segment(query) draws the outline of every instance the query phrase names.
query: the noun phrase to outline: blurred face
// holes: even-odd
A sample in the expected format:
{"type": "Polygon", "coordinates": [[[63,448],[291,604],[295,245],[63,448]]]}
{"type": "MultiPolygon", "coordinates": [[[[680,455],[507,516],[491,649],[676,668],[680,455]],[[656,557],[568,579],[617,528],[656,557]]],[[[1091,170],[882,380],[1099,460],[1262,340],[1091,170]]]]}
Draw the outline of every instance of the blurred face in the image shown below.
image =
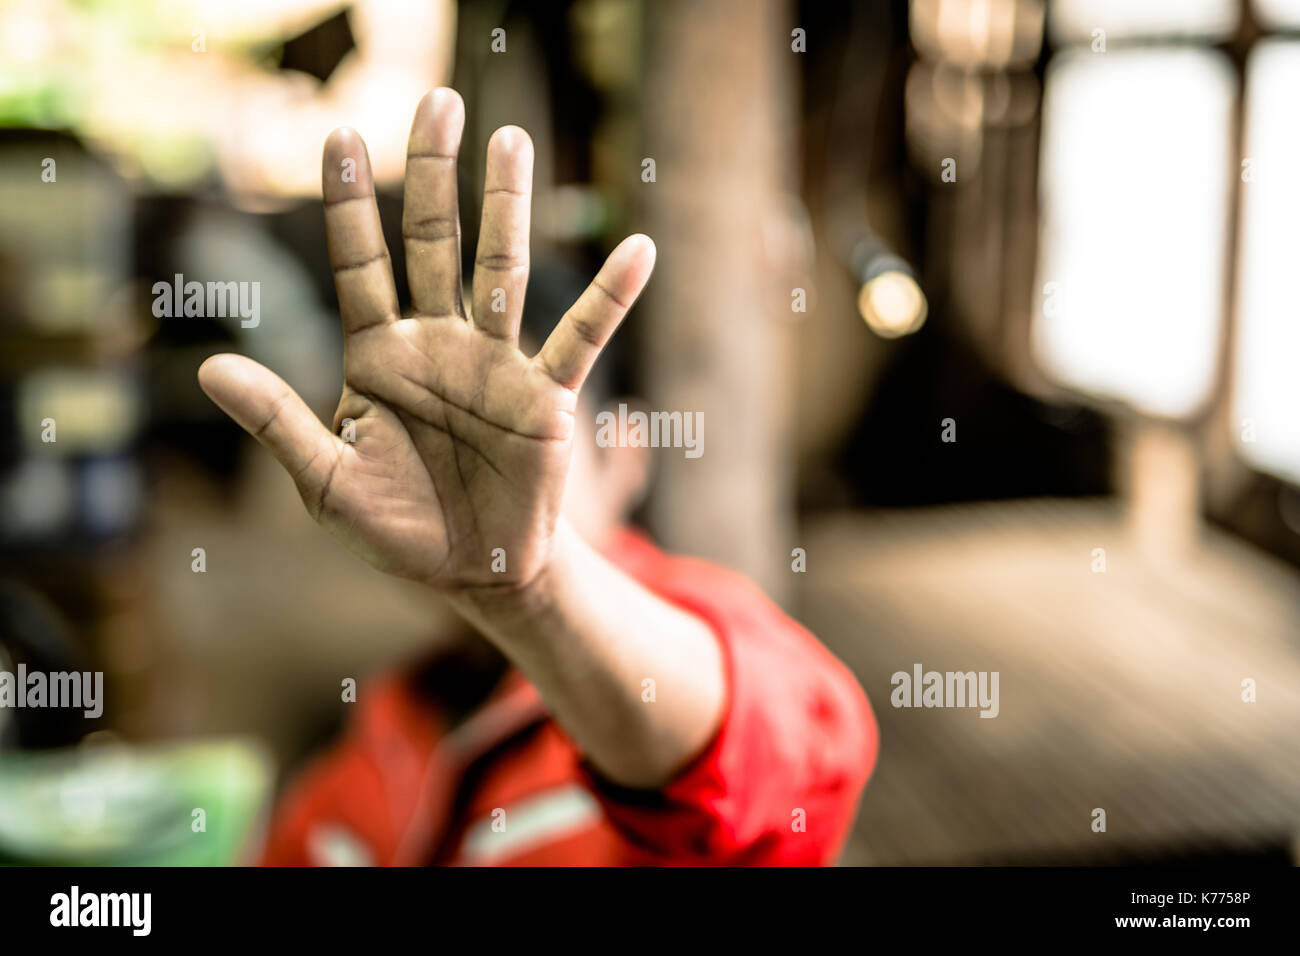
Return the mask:
{"type": "Polygon", "coordinates": [[[596,414],[600,410],[585,398],[580,398],[575,415],[574,446],[562,506],[563,514],[592,546],[599,548],[607,543],[611,534],[625,522],[644,494],[647,482],[649,463],[648,449],[641,447],[599,447],[596,443],[596,414]]]}

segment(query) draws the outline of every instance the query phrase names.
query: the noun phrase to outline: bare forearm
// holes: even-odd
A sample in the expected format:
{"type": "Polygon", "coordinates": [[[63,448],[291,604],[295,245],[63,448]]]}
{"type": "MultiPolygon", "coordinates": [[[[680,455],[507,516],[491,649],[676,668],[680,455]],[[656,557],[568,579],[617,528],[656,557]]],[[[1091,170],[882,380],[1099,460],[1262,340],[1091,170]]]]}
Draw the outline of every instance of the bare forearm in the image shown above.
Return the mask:
{"type": "Polygon", "coordinates": [[[610,780],[629,787],[655,787],[665,783],[710,741],[721,721],[727,693],[723,657],[715,635],[703,621],[657,597],[603,558],[561,519],[550,564],[528,588],[505,593],[479,592],[458,595],[452,602],[467,619],[502,650],[539,689],[550,711],[589,759],[610,780]]]}

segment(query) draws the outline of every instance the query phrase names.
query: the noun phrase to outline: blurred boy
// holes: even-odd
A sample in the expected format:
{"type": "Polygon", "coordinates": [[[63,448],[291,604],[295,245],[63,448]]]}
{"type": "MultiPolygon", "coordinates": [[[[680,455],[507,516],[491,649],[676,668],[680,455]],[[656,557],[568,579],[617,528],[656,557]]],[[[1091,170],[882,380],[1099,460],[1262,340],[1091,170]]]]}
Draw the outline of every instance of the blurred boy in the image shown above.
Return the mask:
{"type": "Polygon", "coordinates": [[[645,480],[645,450],[594,445],[594,409],[578,395],[598,355],[649,278],[656,250],[644,235],[625,239],[531,359],[518,344],[528,270],[532,145],[522,129],[502,127],[489,142],[482,220],[470,306],[462,301],[456,162],[465,111],[457,93],[439,88],[419,103],[408,147],[403,233],[414,316],[402,319],[375,203],[368,156],[356,132],[338,129],[326,142],[322,169],[326,227],[345,335],[345,385],[331,433],[280,378],[245,357],[214,355],[199,370],[205,392],[274,455],[292,476],[311,516],[374,567],[436,588],[479,638],[415,671],[362,687],[353,725],[340,745],[307,771],[277,811],[264,859],[270,864],[490,864],[819,864],[833,861],[846,836],[877,749],[874,720],[857,682],[821,645],[741,577],[699,561],[666,556],[622,525],[645,480]]]}

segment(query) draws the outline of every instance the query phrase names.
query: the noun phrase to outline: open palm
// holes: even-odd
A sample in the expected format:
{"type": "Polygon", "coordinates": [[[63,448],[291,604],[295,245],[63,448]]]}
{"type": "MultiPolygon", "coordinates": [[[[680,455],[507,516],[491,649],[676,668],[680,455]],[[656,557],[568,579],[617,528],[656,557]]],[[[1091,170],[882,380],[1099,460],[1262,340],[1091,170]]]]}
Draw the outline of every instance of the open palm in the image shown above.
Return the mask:
{"type": "Polygon", "coordinates": [[[292,476],[310,514],[360,556],[382,570],[447,589],[524,585],[543,569],[549,556],[569,464],[578,389],[652,270],[655,247],[644,235],[625,239],[533,358],[522,354],[518,334],[528,273],[532,146],[527,134],[515,127],[500,128],[489,142],[482,218],[469,315],[463,304],[456,157],[464,124],[464,106],[455,91],[440,88],[425,96],[416,110],[408,151],[402,232],[414,315],[401,318],[364,143],[353,130],[336,130],[327,140],[322,161],[326,230],[345,336],[344,388],[331,433],[279,377],[246,357],[215,355],[200,368],[200,385],[215,402],[272,453],[292,476]]]}

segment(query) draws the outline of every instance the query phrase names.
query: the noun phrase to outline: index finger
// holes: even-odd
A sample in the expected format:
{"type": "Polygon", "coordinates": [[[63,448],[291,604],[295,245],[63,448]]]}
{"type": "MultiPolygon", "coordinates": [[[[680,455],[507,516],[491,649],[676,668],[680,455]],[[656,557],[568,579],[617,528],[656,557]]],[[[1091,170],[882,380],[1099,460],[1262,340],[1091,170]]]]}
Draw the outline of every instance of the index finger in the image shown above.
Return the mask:
{"type": "Polygon", "coordinates": [[[365,144],[355,130],[340,127],[326,139],[322,160],[322,184],[328,249],[345,333],[352,334],[372,326],[395,320],[400,313],[390,260],[375,199],[372,171],[365,144]]]}

